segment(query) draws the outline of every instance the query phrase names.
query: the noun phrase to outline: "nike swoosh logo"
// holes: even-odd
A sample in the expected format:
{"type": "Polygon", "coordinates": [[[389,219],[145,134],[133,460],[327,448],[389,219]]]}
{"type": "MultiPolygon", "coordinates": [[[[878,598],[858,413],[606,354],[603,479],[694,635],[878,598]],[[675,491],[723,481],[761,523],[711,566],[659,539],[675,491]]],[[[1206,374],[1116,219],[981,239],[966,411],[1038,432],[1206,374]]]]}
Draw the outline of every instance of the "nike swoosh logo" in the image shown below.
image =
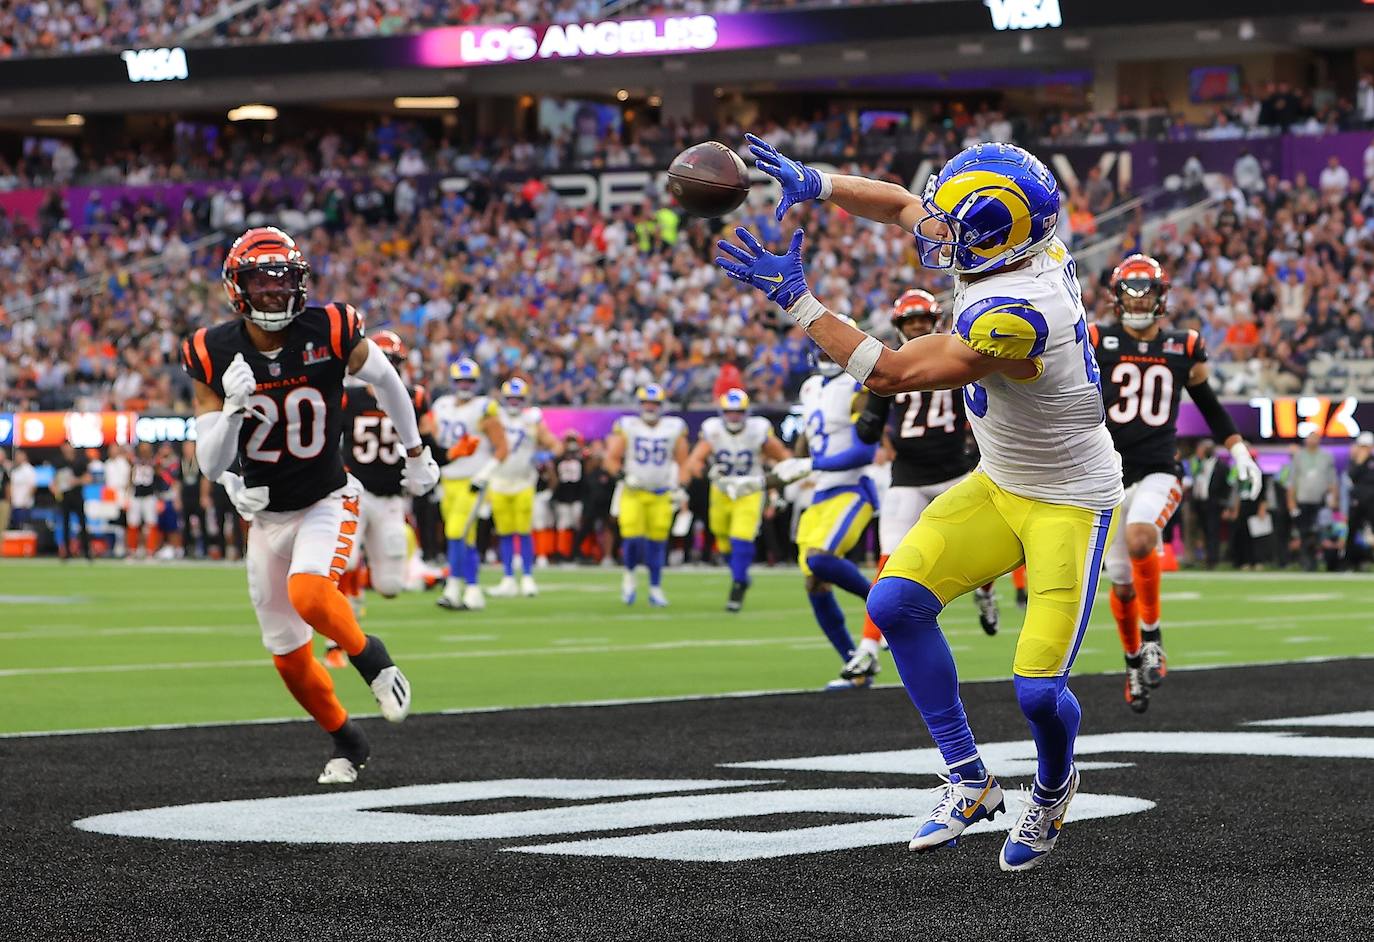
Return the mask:
{"type": "Polygon", "coordinates": [[[991,779],[987,784],[974,803],[966,809],[959,812],[967,819],[971,818],[982,804],[983,800],[990,792],[992,786],[991,779]]]}
{"type": "Polygon", "coordinates": [[[805,177],[803,172],[800,167],[797,167],[796,173],[798,181],[804,181],[805,177]]]}
{"type": "Polygon", "coordinates": [[[771,276],[765,276],[759,275],[758,278],[764,281],[777,284],[781,284],[784,279],[783,275],[771,276]]]}
{"type": "Polygon", "coordinates": [[[995,328],[990,330],[989,336],[993,339],[1015,339],[1015,335],[1003,333],[999,333],[997,329],[995,328]]]}

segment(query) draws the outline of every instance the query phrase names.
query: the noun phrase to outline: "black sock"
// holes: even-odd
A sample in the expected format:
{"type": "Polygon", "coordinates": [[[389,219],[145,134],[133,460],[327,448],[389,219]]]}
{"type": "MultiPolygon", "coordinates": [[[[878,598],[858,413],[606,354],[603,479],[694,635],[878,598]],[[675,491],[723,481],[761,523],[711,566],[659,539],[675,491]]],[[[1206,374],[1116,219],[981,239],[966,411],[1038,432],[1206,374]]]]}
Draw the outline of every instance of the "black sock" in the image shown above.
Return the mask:
{"type": "Polygon", "coordinates": [[[361,728],[350,718],[338,729],[330,733],[334,743],[332,758],[347,758],[356,766],[361,768],[370,756],[370,747],[366,737],[361,728]]]}
{"type": "Polygon", "coordinates": [[[363,650],[356,655],[350,657],[350,661],[368,685],[385,669],[394,665],[382,641],[377,636],[367,635],[367,642],[363,650]]]}
{"type": "Polygon", "coordinates": [[[1157,628],[1153,630],[1142,630],[1141,637],[1143,642],[1148,642],[1157,644],[1161,643],[1161,630],[1157,628]]]}

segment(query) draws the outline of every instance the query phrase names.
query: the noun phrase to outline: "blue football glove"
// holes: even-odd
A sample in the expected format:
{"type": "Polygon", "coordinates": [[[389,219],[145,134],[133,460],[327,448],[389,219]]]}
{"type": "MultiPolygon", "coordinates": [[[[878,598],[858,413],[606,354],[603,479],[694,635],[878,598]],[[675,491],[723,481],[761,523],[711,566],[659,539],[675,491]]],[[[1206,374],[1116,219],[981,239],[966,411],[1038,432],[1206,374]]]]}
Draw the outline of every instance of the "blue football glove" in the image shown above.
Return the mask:
{"type": "Polygon", "coordinates": [[[757,168],[778,180],[782,190],[782,196],[775,210],[775,218],[780,222],[788,209],[794,204],[820,198],[823,184],[821,172],[783,155],[771,144],[751,134],[745,134],[757,168]]]}
{"type": "Polygon", "coordinates": [[[714,262],[732,278],[763,291],[768,299],[778,304],[785,310],[790,310],[797,300],[809,292],[801,255],[804,233],[800,227],[794,231],[789,250],[783,255],[770,254],[746,228],[736,228],[736,235],[744,248],[724,240],[717,241],[718,249],[731,258],[717,257],[714,262]]]}

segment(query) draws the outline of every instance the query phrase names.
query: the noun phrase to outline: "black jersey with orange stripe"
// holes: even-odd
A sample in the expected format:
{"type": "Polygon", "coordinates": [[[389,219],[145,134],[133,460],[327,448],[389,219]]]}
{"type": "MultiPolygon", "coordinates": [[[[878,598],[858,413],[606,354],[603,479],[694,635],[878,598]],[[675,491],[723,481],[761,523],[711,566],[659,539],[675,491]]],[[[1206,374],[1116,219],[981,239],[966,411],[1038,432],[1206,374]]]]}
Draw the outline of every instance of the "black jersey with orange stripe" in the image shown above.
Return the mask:
{"type": "Polygon", "coordinates": [[[1176,427],[1181,400],[1193,365],[1207,361],[1205,345],[1197,330],[1160,329],[1149,341],[1136,338],[1119,325],[1103,326],[1093,325],[1088,329],[1100,370],[1107,425],[1123,461],[1124,482],[1127,486],[1154,472],[1176,473],[1178,465],[1176,427]]]}
{"type": "Polygon", "coordinates": [[[346,484],[347,476],[340,447],[343,419],[344,379],[350,354],[364,338],[362,316],[348,304],[335,303],[308,307],[279,333],[283,345],[269,354],[256,350],[243,319],[197,330],[182,346],[182,365],[188,374],[223,396],[222,375],[237,354],[242,354],[258,382],[239,435],[238,464],[247,485],[269,487],[269,511],[290,511],[309,506],[346,484]]]}
{"type": "MultiPolygon", "coordinates": [[[[343,428],[343,452],[348,471],[354,475],[368,492],[380,496],[395,496],[403,493],[402,474],[405,464],[405,451],[391,420],[382,409],[370,386],[350,386],[345,394],[343,428]]],[[[429,409],[429,401],[424,387],[418,386],[412,390],[411,397],[417,420],[429,409]]]]}

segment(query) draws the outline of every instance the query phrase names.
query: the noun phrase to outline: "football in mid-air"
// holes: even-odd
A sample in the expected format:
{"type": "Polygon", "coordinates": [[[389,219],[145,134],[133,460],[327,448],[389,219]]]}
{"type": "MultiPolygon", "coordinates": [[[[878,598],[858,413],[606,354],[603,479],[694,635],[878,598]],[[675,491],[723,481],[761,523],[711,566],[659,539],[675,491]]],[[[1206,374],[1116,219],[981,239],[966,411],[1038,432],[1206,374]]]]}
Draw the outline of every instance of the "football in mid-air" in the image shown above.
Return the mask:
{"type": "Polygon", "coordinates": [[[739,207],[747,197],[750,187],[748,171],[743,161],[733,149],[717,141],[709,141],[691,146],[679,154],[670,164],[666,188],[675,198],[685,211],[695,216],[710,218],[724,215],[739,207]]]}

